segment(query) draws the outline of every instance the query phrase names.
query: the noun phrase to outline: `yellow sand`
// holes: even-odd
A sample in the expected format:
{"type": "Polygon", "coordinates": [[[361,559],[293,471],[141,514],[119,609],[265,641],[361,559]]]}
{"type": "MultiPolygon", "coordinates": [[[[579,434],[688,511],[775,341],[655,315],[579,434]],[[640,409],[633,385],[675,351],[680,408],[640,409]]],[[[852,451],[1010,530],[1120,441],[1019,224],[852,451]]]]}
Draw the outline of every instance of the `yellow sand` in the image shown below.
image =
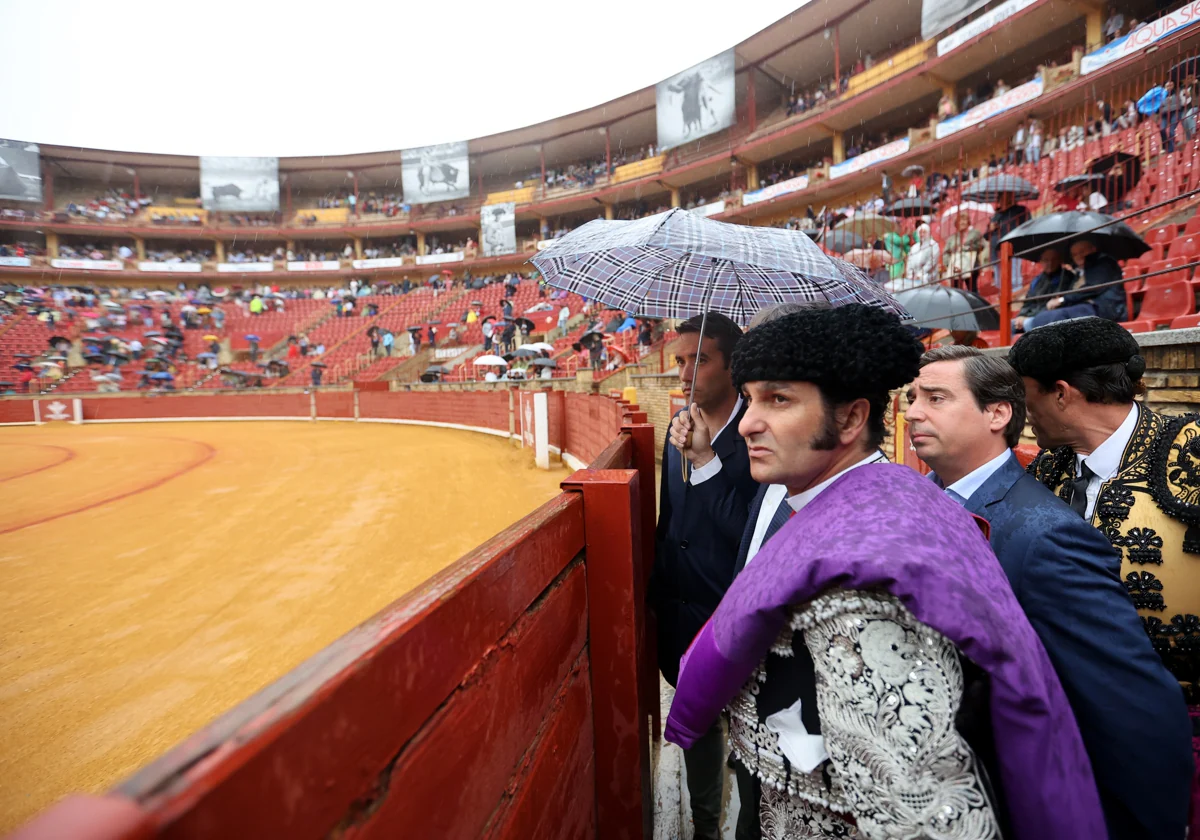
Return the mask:
{"type": "Polygon", "coordinates": [[[421,427],[344,423],[134,423],[77,427],[62,425],[0,430],[0,533],[0,558],[0,831],[12,828],[68,792],[104,790],[311,655],[438,570],[555,495],[565,472],[536,470],[531,453],[485,435],[421,427]],[[18,526],[54,516],[42,525],[18,526]]]}

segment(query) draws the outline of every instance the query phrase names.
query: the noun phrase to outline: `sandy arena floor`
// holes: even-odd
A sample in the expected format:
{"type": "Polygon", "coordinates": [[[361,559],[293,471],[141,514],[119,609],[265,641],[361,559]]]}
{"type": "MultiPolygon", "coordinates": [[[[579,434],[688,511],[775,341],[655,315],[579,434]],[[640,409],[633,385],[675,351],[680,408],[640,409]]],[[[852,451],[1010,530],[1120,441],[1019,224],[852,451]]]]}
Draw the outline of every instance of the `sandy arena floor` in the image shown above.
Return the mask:
{"type": "Polygon", "coordinates": [[[0,712],[0,832],[12,828],[69,791],[102,791],[293,667],[433,573],[555,495],[565,471],[537,471],[529,454],[498,438],[451,430],[378,424],[265,422],[133,424],[0,429],[0,712]]]}

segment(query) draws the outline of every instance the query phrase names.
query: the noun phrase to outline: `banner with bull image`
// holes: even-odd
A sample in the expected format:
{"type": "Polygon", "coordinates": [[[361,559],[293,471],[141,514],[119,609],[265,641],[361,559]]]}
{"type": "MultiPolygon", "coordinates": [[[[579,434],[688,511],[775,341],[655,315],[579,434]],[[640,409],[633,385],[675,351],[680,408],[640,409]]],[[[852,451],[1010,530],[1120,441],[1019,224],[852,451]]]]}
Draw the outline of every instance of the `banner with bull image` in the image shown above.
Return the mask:
{"type": "Polygon", "coordinates": [[[656,87],[656,110],[658,146],[660,150],[669,149],[730,127],[735,120],[735,54],[732,48],[659,83],[656,87]]]}
{"type": "Polygon", "coordinates": [[[279,196],[278,157],[224,157],[200,156],[201,171],[200,178],[202,204],[204,209],[212,211],[247,212],[278,211],[279,207],[279,196]]]}
{"type": "Polygon", "coordinates": [[[481,233],[483,257],[491,257],[516,253],[515,201],[482,206],[481,211],[481,233]]]}
{"type": "Polygon", "coordinates": [[[403,197],[411,205],[467,198],[470,193],[470,182],[468,145],[465,141],[406,150],[402,151],[402,175],[403,197]]]}
{"type": "Polygon", "coordinates": [[[40,151],[38,145],[19,141],[0,139],[0,199],[42,203],[42,179],[40,165],[40,151]]]}

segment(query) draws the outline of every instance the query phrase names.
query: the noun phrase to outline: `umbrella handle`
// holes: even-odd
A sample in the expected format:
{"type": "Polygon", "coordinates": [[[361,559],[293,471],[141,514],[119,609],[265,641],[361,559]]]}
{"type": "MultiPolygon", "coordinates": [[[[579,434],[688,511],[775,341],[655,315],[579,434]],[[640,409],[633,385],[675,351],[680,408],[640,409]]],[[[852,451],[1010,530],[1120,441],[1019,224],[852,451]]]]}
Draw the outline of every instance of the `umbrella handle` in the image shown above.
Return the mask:
{"type": "MultiPolygon", "coordinates": [[[[680,450],[682,479],[685,485],[688,483],[688,462],[682,451],[684,450],[680,450]]],[[[685,442],[685,448],[691,444],[692,433],[689,430],[685,442]]]]}

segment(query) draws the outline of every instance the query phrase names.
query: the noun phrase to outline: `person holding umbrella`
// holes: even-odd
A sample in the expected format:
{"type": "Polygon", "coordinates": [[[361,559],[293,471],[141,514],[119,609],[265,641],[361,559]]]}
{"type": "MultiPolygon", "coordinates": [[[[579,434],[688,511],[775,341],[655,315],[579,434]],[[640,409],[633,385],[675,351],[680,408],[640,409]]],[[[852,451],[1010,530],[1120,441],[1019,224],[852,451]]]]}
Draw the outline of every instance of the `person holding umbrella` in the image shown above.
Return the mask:
{"type": "MultiPolygon", "coordinates": [[[[733,580],[739,545],[758,486],[751,476],[747,448],[737,428],[745,408],[731,378],[730,360],[743,332],[729,317],[710,311],[701,337],[702,316],[694,316],[679,325],[679,347],[675,359],[688,408],[675,415],[664,442],[655,557],[648,598],[658,618],[658,661],[666,682],[676,685],[680,660],[692,639],[709,618],[733,580]],[[682,458],[693,467],[689,479],[682,478],[682,458]]],[[[724,766],[724,734],[719,721],[711,722],[684,754],[696,838],[719,838],[724,766]]]]}
{"type": "Polygon", "coordinates": [[[1025,300],[1018,315],[1013,318],[1012,323],[1014,332],[1026,332],[1028,322],[1035,316],[1045,312],[1052,298],[1043,298],[1047,295],[1064,295],[1073,288],[1077,280],[1077,275],[1069,267],[1064,265],[1061,251],[1056,247],[1049,247],[1042,251],[1039,260],[1041,271],[1033,280],[1025,296],[1034,300],[1025,300]]]}
{"type": "MultiPolygon", "coordinates": [[[[999,272],[1000,240],[1030,219],[1030,212],[1023,204],[1017,203],[1013,193],[999,193],[994,203],[996,209],[984,234],[988,241],[991,264],[998,280],[999,272]]],[[[1021,286],[1021,277],[1018,260],[1014,256],[1012,277],[1014,291],[1021,286]]]]}

